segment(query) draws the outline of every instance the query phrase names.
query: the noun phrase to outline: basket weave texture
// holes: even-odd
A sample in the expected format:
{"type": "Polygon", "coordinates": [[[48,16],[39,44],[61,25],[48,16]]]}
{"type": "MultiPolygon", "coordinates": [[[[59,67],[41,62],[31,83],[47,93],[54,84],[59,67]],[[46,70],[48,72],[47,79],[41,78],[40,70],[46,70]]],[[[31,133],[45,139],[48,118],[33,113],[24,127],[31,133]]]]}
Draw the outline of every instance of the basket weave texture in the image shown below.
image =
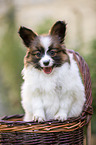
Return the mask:
{"type": "Polygon", "coordinates": [[[82,78],[85,88],[86,100],[83,110],[80,116],[76,118],[70,118],[67,120],[63,122],[62,122],[55,120],[45,121],[41,123],[30,121],[32,122],[27,122],[23,121],[23,115],[17,115],[7,116],[3,117],[0,121],[0,143],[9,145],[12,144],[21,144],[19,145],[28,144],[37,144],[44,145],[49,144],[49,145],[53,144],[60,145],[58,144],[63,144],[67,145],[74,144],[82,145],[83,143],[83,134],[84,126],[86,126],[89,122],[91,119],[93,111],[92,104],[92,95],[91,82],[89,69],[87,64],[84,60],[78,53],[73,51],[74,50],[66,50],[70,53],[73,53],[74,58],[76,61],[78,65],[82,78]]]}

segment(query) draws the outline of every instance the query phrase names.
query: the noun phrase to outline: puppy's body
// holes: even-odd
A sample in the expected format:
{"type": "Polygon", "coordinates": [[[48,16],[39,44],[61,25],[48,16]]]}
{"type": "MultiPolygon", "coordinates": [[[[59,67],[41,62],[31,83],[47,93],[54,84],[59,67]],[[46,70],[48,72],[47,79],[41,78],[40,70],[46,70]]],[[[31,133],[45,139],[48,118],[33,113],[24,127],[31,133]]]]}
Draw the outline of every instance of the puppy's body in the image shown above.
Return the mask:
{"type": "MultiPolygon", "coordinates": [[[[56,24],[55,24],[52,29],[49,36],[37,36],[31,41],[30,46],[30,50],[28,47],[27,53],[25,57],[24,64],[25,62],[24,68],[22,72],[24,80],[24,82],[22,86],[22,90],[21,94],[22,98],[22,105],[25,111],[25,115],[24,120],[27,121],[32,120],[36,120],[40,121],[54,119],[62,120],[62,121],[67,119],[69,117],[75,117],[79,116],[82,111],[85,100],[85,91],[84,86],[80,77],[78,66],[73,58],[73,55],[68,52],[62,44],[62,40],[64,36],[59,35],[59,37],[57,37],[57,33],[56,24]],[[55,35],[56,37],[53,36],[55,35]]],[[[27,45],[25,41],[25,35],[23,39],[25,45],[27,45]]],[[[58,22],[57,25],[58,27],[58,22]]]]}

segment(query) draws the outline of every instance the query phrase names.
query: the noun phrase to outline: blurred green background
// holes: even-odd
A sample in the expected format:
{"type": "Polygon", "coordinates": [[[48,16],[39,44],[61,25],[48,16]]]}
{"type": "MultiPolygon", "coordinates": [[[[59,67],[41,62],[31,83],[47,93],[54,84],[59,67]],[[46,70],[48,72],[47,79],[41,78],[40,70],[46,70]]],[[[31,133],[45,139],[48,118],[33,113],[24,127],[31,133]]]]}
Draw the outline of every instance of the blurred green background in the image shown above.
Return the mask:
{"type": "Polygon", "coordinates": [[[20,0],[0,0],[0,116],[25,113],[24,112],[20,103],[20,87],[23,81],[21,76],[21,72],[23,68],[23,58],[26,52],[26,49],[22,43],[21,39],[19,38],[18,31],[20,25],[30,28],[34,31],[36,31],[38,34],[47,33],[55,21],[60,20],[65,20],[67,24],[67,31],[65,43],[67,48],[72,49],[79,52],[85,59],[89,66],[91,75],[92,83],[93,106],[94,112],[92,119],[92,133],[96,135],[96,78],[96,4],[95,0],[88,0],[88,2],[85,0],[78,0],[78,2],[75,0],[64,0],[66,1],[60,0],[44,0],[31,0],[33,1],[27,0],[27,2],[24,0],[18,1],[20,0]]]}

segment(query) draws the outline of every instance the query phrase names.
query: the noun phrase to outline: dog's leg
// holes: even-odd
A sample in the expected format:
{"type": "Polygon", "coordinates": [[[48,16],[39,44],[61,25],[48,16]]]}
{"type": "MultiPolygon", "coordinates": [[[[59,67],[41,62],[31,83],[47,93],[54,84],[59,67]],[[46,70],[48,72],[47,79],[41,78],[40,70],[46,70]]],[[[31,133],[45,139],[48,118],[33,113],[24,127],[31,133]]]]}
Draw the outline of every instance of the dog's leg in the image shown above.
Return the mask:
{"type": "Polygon", "coordinates": [[[32,103],[31,101],[32,105],[32,109],[33,115],[32,116],[32,120],[40,122],[45,120],[45,114],[43,106],[43,103],[41,98],[40,95],[38,96],[36,96],[32,98],[32,103]]]}
{"type": "Polygon", "coordinates": [[[69,111],[70,109],[70,105],[71,107],[73,100],[73,96],[72,98],[71,94],[67,93],[63,95],[62,96],[60,99],[60,106],[59,110],[55,116],[54,119],[63,121],[66,120],[67,120],[69,111]]]}

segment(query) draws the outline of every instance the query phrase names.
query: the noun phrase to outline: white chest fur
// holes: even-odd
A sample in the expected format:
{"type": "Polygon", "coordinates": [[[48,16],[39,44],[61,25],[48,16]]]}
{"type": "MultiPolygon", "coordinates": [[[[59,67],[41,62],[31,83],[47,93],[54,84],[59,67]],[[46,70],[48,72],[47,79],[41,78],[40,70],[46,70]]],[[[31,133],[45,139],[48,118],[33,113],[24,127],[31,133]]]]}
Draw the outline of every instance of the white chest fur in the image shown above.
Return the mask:
{"type": "Polygon", "coordinates": [[[68,63],[63,64],[61,67],[55,68],[54,68],[52,73],[50,74],[46,74],[42,71],[40,71],[36,69],[31,66],[27,66],[29,67],[23,69],[23,74],[24,82],[22,86],[21,96],[22,98],[22,105],[25,111],[25,116],[24,120],[28,121],[31,120],[37,120],[39,121],[53,119],[58,119],[63,121],[69,117],[77,117],[81,113],[85,100],[85,93],[83,84],[79,74],[79,70],[77,65],[73,58],[74,57],[70,54],[69,56],[70,60],[70,64],[68,63]]]}

